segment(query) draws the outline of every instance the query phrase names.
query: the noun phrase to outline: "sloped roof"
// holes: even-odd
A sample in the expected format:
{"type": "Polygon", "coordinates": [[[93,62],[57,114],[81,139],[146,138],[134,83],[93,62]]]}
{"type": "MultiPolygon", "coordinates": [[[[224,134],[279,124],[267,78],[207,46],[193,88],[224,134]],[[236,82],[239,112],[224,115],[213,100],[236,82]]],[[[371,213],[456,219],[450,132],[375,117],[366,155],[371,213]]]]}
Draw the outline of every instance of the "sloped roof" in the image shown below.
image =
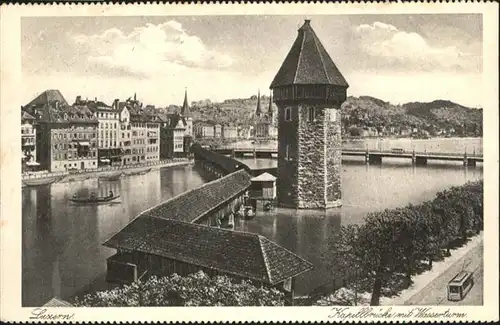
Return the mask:
{"type": "Polygon", "coordinates": [[[63,123],[67,122],[74,123],[98,123],[98,121],[91,110],[86,106],[69,106],[61,105],[57,108],[51,105],[44,105],[37,110],[39,117],[39,122],[54,123],[63,123]]]}
{"type": "Polygon", "coordinates": [[[277,178],[274,176],[266,172],[265,172],[261,174],[260,175],[255,177],[251,179],[252,182],[257,181],[255,182],[271,181],[275,181],[277,178]]]}
{"type": "Polygon", "coordinates": [[[21,113],[21,119],[24,120],[35,120],[35,118],[27,112],[23,111],[21,113]]]}
{"type": "Polygon", "coordinates": [[[73,307],[73,305],[68,302],[55,297],[53,298],[43,305],[43,307],[73,307]]]}
{"type": "Polygon", "coordinates": [[[178,124],[179,121],[182,120],[184,126],[187,124],[183,116],[181,116],[178,114],[167,114],[168,119],[170,123],[169,124],[168,126],[171,128],[176,128],[178,124]]]}
{"type": "Polygon", "coordinates": [[[188,192],[183,193],[141,213],[142,216],[151,216],[177,220],[187,222],[193,222],[209,213],[219,206],[235,197],[239,193],[245,191],[250,185],[250,175],[244,171],[240,170],[226,176],[205,184],[188,192]]]}
{"type": "Polygon", "coordinates": [[[60,105],[68,106],[68,104],[64,97],[62,95],[59,90],[55,90],[54,89],[50,90],[46,90],[39,95],[29,103],[25,106],[33,106],[31,105],[40,106],[46,105],[57,101],[59,101],[60,105]]]}
{"type": "Polygon", "coordinates": [[[349,86],[318,38],[310,24],[310,20],[305,20],[304,24],[298,31],[298,35],[283,63],[271,84],[270,88],[298,84],[326,84],[345,87],[349,86]]]}
{"type": "Polygon", "coordinates": [[[137,218],[103,244],[106,246],[117,249],[131,250],[164,257],[222,272],[271,284],[276,284],[311,269],[313,265],[295,254],[257,234],[234,231],[148,216],[143,216],[137,218]]]}

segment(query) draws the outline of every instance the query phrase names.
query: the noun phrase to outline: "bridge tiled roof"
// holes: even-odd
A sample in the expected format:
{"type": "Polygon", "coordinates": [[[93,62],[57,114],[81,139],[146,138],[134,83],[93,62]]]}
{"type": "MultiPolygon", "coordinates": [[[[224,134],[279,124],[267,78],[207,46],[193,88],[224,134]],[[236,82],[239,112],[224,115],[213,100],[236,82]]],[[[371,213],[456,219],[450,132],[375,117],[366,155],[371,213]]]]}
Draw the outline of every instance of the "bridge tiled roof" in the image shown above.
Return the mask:
{"type": "Polygon", "coordinates": [[[250,186],[250,182],[251,176],[245,170],[241,170],[220,178],[172,198],[161,204],[143,212],[140,216],[147,216],[158,217],[177,220],[187,222],[193,222],[213,211],[218,207],[244,191],[250,186]]]}
{"type": "Polygon", "coordinates": [[[194,144],[191,148],[191,152],[204,158],[205,159],[214,163],[220,167],[228,173],[230,173],[243,168],[247,169],[246,165],[232,158],[213,151],[202,148],[199,144],[194,144]]]}
{"type": "Polygon", "coordinates": [[[148,216],[142,216],[134,220],[118,233],[103,244],[111,248],[142,252],[176,260],[225,273],[274,285],[313,268],[312,264],[293,253],[262,236],[257,234],[227,230],[148,216]]]}

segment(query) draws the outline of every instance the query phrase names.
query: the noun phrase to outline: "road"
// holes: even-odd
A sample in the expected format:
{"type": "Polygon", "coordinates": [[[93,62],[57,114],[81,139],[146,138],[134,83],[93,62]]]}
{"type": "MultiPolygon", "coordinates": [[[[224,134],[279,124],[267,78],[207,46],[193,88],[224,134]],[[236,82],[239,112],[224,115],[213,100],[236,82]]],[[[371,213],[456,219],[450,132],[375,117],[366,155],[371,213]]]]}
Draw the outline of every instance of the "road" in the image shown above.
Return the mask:
{"type": "Polygon", "coordinates": [[[406,301],[405,305],[483,305],[483,243],[481,242],[463,257],[450,266],[446,271],[429,283],[426,287],[406,301]],[[474,271],[474,285],[462,301],[447,301],[447,284],[462,268],[467,271],[474,271]]]}

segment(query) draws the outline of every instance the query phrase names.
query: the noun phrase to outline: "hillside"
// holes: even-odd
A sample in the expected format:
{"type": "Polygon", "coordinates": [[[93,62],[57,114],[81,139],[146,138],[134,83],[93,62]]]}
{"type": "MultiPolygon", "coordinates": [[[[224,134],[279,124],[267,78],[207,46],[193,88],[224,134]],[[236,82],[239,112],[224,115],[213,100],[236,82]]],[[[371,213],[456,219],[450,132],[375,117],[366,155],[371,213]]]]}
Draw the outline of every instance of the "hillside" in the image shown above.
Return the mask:
{"type": "Polygon", "coordinates": [[[376,98],[365,96],[358,97],[349,97],[342,107],[342,119],[344,128],[348,130],[353,127],[366,128],[374,128],[379,132],[390,134],[414,133],[430,135],[477,136],[482,135],[482,109],[474,109],[462,106],[451,101],[437,100],[432,102],[426,103],[415,102],[402,105],[393,105],[376,98]]]}
{"type": "MultiPolygon", "coordinates": [[[[354,135],[405,135],[414,134],[421,135],[482,136],[482,109],[476,109],[465,107],[450,101],[438,100],[431,102],[414,102],[401,105],[394,105],[377,98],[366,96],[349,97],[342,106],[342,124],[344,133],[354,135]]],[[[223,124],[242,125],[248,124],[254,114],[257,103],[257,96],[245,99],[229,99],[219,103],[214,103],[209,100],[205,100],[191,103],[191,110],[194,120],[216,122],[223,124]]],[[[261,108],[263,112],[267,112],[269,104],[269,96],[261,96],[261,108]]],[[[167,108],[168,112],[180,111],[180,107],[171,105],[167,108]]],[[[273,111],[277,111],[277,106],[273,103],[273,111]]]]}

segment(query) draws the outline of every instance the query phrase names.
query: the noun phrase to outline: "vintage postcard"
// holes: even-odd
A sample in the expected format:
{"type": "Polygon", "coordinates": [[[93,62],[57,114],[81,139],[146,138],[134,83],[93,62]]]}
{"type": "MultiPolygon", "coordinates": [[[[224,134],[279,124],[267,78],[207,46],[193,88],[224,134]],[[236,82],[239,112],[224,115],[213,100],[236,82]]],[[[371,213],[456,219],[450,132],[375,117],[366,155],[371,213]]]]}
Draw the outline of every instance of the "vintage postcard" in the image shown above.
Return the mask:
{"type": "Polygon", "coordinates": [[[405,322],[498,321],[498,165],[498,3],[311,4],[306,2],[293,4],[168,4],[2,5],[0,13],[1,102],[0,317],[6,322],[159,321],[245,321],[405,322]]]}

